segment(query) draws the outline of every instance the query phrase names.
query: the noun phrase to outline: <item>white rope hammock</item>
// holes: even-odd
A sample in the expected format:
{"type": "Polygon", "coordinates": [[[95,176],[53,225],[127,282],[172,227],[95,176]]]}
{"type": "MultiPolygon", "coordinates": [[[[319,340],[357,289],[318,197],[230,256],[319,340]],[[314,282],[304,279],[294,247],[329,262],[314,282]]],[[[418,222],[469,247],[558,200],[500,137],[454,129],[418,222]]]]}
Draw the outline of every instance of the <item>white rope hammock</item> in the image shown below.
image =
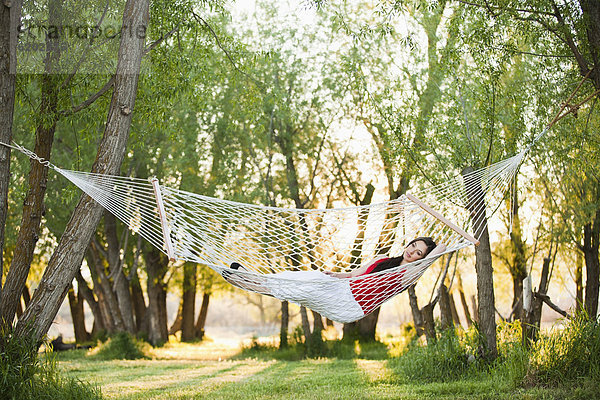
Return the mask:
{"type": "Polygon", "coordinates": [[[487,219],[501,203],[528,149],[508,159],[424,190],[416,191],[392,201],[364,206],[330,209],[291,209],[260,206],[217,199],[159,185],[158,181],[96,174],[61,169],[20,146],[11,146],[57,171],[113,214],[131,229],[173,259],[206,264],[238,287],[301,304],[335,321],[350,322],[361,318],[413,284],[440,255],[375,273],[344,279],[327,276],[322,271],[350,271],[373,262],[379,258],[400,256],[409,241],[420,236],[428,236],[446,245],[445,254],[477,243],[487,219]],[[234,261],[245,268],[237,270],[229,269],[234,261]],[[473,237],[465,231],[474,232],[473,237]]]}

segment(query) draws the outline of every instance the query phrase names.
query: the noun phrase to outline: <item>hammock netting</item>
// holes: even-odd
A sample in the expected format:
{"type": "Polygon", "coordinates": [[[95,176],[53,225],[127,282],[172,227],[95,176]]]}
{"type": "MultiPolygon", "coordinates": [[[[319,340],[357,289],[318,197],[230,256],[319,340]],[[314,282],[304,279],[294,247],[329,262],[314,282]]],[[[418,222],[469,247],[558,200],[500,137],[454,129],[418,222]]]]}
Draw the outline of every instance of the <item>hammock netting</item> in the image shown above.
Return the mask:
{"type": "MultiPolygon", "coordinates": [[[[511,158],[422,190],[412,192],[392,201],[363,206],[327,209],[294,209],[270,207],[227,201],[175,189],[142,179],[94,174],[61,169],[43,160],[45,164],[54,169],[112,213],[132,230],[173,259],[204,264],[218,272],[231,283],[241,288],[301,304],[335,321],[350,322],[359,319],[413,284],[440,255],[379,272],[352,278],[339,279],[323,275],[323,271],[347,272],[373,262],[379,258],[399,256],[409,241],[420,236],[428,236],[446,245],[445,254],[473,245],[473,237],[460,233],[460,229],[472,232],[475,239],[480,237],[490,215],[501,204],[526,151],[511,158]],[[230,265],[235,262],[243,267],[232,271],[230,265]],[[348,286],[354,299],[347,298],[348,286]],[[359,300],[361,307],[357,309],[354,300],[359,300]]],[[[19,148],[34,159],[32,152],[19,148]]]]}

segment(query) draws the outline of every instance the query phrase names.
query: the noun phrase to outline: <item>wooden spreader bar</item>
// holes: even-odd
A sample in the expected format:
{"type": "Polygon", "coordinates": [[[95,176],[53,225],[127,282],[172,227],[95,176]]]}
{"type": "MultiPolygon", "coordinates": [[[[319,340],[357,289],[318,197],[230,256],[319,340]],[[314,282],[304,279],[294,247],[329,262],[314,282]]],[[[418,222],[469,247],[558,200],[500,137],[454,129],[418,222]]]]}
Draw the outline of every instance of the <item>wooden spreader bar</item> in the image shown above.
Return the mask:
{"type": "Polygon", "coordinates": [[[166,251],[169,258],[172,262],[176,260],[174,254],[172,244],[170,238],[165,211],[160,188],[159,182],[157,178],[153,176],[150,180],[152,184],[157,205],[163,236],[166,251]]]}
{"type": "Polygon", "coordinates": [[[480,241],[475,238],[471,235],[447,219],[442,215],[438,212],[422,201],[410,193],[405,193],[406,197],[428,213],[472,243],[476,246],[480,245],[480,241]]]}

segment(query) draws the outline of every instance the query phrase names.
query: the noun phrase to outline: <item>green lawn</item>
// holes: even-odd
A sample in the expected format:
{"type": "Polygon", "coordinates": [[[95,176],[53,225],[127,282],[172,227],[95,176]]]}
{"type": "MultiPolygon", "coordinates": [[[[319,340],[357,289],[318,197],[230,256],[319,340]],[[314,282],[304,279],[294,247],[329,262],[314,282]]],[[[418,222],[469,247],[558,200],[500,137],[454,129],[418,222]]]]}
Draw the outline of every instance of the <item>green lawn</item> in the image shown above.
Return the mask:
{"type": "Polygon", "coordinates": [[[153,360],[125,360],[99,361],[87,356],[84,349],[58,354],[59,368],[66,375],[100,386],[104,399],[237,399],[453,399],[587,399],[600,391],[584,382],[579,389],[534,388],[528,389],[516,388],[492,378],[449,382],[411,383],[394,371],[393,363],[386,359],[348,359],[326,358],[295,361],[282,361],[265,357],[240,359],[238,347],[215,342],[192,345],[169,344],[162,348],[153,350],[153,360]]]}

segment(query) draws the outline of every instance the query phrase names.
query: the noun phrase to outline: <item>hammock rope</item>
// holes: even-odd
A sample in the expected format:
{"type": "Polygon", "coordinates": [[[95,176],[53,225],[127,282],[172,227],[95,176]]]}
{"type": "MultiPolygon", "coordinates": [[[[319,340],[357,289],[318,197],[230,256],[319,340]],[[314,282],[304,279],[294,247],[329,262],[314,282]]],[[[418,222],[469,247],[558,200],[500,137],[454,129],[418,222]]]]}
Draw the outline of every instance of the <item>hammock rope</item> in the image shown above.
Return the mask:
{"type": "Polygon", "coordinates": [[[418,236],[428,236],[445,245],[448,253],[476,244],[489,217],[501,202],[528,149],[510,158],[426,189],[416,190],[395,200],[363,206],[326,209],[294,209],[262,206],[217,199],[160,185],[157,180],[105,175],[62,169],[17,144],[12,147],[58,172],[122,221],[133,233],[137,233],[172,259],[205,264],[224,276],[231,283],[241,288],[302,304],[336,321],[349,322],[360,318],[414,283],[439,256],[431,257],[384,271],[350,279],[323,279],[323,271],[347,272],[371,263],[384,256],[399,256],[408,242],[418,236]],[[352,285],[354,297],[362,299],[362,310],[344,311],[337,286],[352,285]],[[245,267],[232,275],[230,264],[235,262],[245,267]],[[311,271],[317,273],[298,275],[290,271],[311,271]],[[332,312],[331,304],[341,304],[332,312]]]}
{"type": "Polygon", "coordinates": [[[170,259],[204,264],[215,270],[231,283],[241,288],[301,304],[335,321],[351,322],[361,318],[416,282],[440,254],[379,272],[346,279],[327,276],[323,272],[348,272],[373,263],[383,256],[396,257],[401,255],[407,243],[418,236],[428,236],[447,247],[443,255],[477,244],[487,225],[487,221],[501,204],[522,162],[531,149],[553,124],[579,107],[568,106],[580,84],[552,121],[518,154],[489,166],[447,180],[429,188],[413,190],[395,200],[362,206],[324,209],[297,209],[272,207],[242,203],[213,198],[160,185],[156,178],[145,179],[97,174],[61,169],[21,145],[0,143],[21,152],[65,177],[119,219],[131,230],[165,253],[170,259]],[[241,264],[244,268],[233,270],[229,267],[233,263],[241,264]]]}

